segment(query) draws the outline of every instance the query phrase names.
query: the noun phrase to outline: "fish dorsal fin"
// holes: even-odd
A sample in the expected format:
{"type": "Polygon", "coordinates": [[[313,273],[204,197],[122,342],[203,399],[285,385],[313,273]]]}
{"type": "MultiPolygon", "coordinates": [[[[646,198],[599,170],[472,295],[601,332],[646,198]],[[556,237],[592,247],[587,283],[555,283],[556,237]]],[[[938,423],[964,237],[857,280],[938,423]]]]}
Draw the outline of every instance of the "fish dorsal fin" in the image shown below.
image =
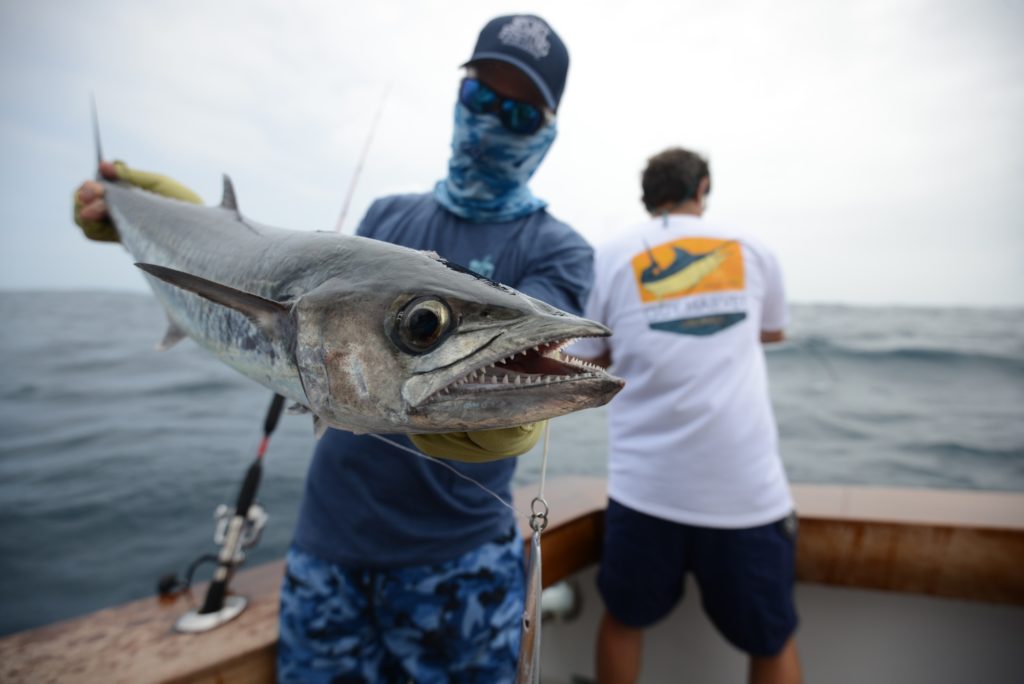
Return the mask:
{"type": "Polygon", "coordinates": [[[147,273],[174,286],[194,293],[213,302],[233,309],[243,314],[271,337],[279,337],[286,331],[282,328],[287,325],[290,318],[290,305],[278,302],[191,274],[165,267],[143,263],[134,264],[147,273]]]}
{"type": "Polygon", "coordinates": [[[221,207],[231,211],[240,216],[236,195],[231,179],[227,174],[223,174],[223,187],[221,207]]]}
{"type": "Polygon", "coordinates": [[[166,351],[188,336],[173,320],[168,319],[168,327],[163,338],[156,347],[157,351],[166,351]]]}

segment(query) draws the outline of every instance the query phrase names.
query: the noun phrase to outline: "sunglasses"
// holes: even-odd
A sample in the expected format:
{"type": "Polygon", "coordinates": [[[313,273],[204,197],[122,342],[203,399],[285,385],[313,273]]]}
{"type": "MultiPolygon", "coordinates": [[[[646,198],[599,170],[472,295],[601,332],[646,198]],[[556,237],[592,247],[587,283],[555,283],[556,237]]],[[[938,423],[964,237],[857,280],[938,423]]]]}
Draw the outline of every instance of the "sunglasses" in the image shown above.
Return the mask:
{"type": "Polygon", "coordinates": [[[527,135],[537,132],[546,121],[546,115],[541,107],[522,101],[503,97],[477,79],[467,77],[462,80],[459,93],[459,101],[474,114],[495,114],[505,128],[514,133],[527,135]]]}

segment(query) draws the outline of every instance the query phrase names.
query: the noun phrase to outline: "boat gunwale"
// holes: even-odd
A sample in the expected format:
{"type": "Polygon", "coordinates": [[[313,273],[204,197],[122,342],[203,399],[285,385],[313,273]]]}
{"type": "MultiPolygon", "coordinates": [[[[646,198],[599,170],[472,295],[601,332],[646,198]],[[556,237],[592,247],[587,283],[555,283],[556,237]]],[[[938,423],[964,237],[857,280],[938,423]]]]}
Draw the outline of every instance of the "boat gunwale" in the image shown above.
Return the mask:
{"type": "MultiPolygon", "coordinates": [[[[1024,560],[1024,493],[943,491],[804,485],[792,486],[799,514],[797,573],[798,582],[923,594],[941,598],[1024,605],[1024,575],[1018,571],[1024,560]]],[[[196,585],[190,593],[169,599],[145,598],[79,617],[0,638],[0,680],[42,682],[274,682],[278,593],[283,571],[283,559],[238,572],[231,582],[233,591],[249,598],[249,606],[238,618],[208,634],[179,634],[172,630],[177,617],[199,603],[207,585],[196,585]]],[[[550,511],[549,524],[543,535],[543,585],[547,587],[596,564],[600,557],[607,500],[604,477],[573,476],[548,480],[545,494],[550,511]]],[[[520,512],[537,493],[536,484],[516,489],[515,501],[520,512]]],[[[530,531],[525,515],[519,526],[528,548],[530,531]]]]}

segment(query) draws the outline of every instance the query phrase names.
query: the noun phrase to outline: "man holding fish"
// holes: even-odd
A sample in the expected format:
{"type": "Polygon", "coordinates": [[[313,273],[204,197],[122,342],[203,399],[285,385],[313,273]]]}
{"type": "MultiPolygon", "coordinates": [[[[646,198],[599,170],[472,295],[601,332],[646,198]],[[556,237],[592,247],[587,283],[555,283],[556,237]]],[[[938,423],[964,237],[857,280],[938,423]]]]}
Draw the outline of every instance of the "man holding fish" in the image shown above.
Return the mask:
{"type": "MultiPolygon", "coordinates": [[[[317,444],[282,587],[278,671],[280,682],[351,681],[396,682],[416,681],[503,682],[515,678],[524,595],[522,544],[511,510],[485,490],[510,500],[515,458],[536,444],[541,423],[503,429],[394,437],[395,446],[342,430],[328,429],[317,444]],[[463,461],[447,468],[405,452],[414,447],[428,455],[463,461]]],[[[565,44],[543,19],[528,14],[494,18],[483,28],[458,89],[448,176],[427,194],[384,197],[372,205],[357,230],[359,235],[428,251],[566,311],[580,314],[592,279],[592,250],[583,237],[545,211],[546,203],[532,194],[527,184],[556,137],[556,111],[564,89],[569,60],[565,44]]],[[[87,182],[76,194],[76,220],[94,239],[119,239],[107,216],[101,187],[87,182]]],[[[152,190],[194,202],[188,191],[167,179],[142,176],[126,166],[100,166],[104,177],[158,184],[152,190]]],[[[518,375],[513,360],[465,381],[473,385],[508,381],[518,375]]],[[[431,304],[424,316],[432,321],[445,317],[443,308],[431,304]]]]}

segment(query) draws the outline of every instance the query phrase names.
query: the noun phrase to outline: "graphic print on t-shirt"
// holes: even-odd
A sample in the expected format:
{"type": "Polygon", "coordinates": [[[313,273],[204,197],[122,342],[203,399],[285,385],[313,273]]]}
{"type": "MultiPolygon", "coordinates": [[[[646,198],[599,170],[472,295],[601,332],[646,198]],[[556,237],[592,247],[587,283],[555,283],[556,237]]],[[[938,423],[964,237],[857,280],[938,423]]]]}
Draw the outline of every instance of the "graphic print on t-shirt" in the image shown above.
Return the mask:
{"type": "Polygon", "coordinates": [[[489,253],[482,259],[472,259],[469,263],[469,269],[474,272],[486,278],[493,278],[495,268],[495,264],[489,253]]]}
{"type": "Polygon", "coordinates": [[[740,243],[734,240],[688,237],[667,242],[644,251],[632,257],[632,269],[651,329],[686,335],[711,335],[745,319],[746,309],[744,266],[740,243]]]}

